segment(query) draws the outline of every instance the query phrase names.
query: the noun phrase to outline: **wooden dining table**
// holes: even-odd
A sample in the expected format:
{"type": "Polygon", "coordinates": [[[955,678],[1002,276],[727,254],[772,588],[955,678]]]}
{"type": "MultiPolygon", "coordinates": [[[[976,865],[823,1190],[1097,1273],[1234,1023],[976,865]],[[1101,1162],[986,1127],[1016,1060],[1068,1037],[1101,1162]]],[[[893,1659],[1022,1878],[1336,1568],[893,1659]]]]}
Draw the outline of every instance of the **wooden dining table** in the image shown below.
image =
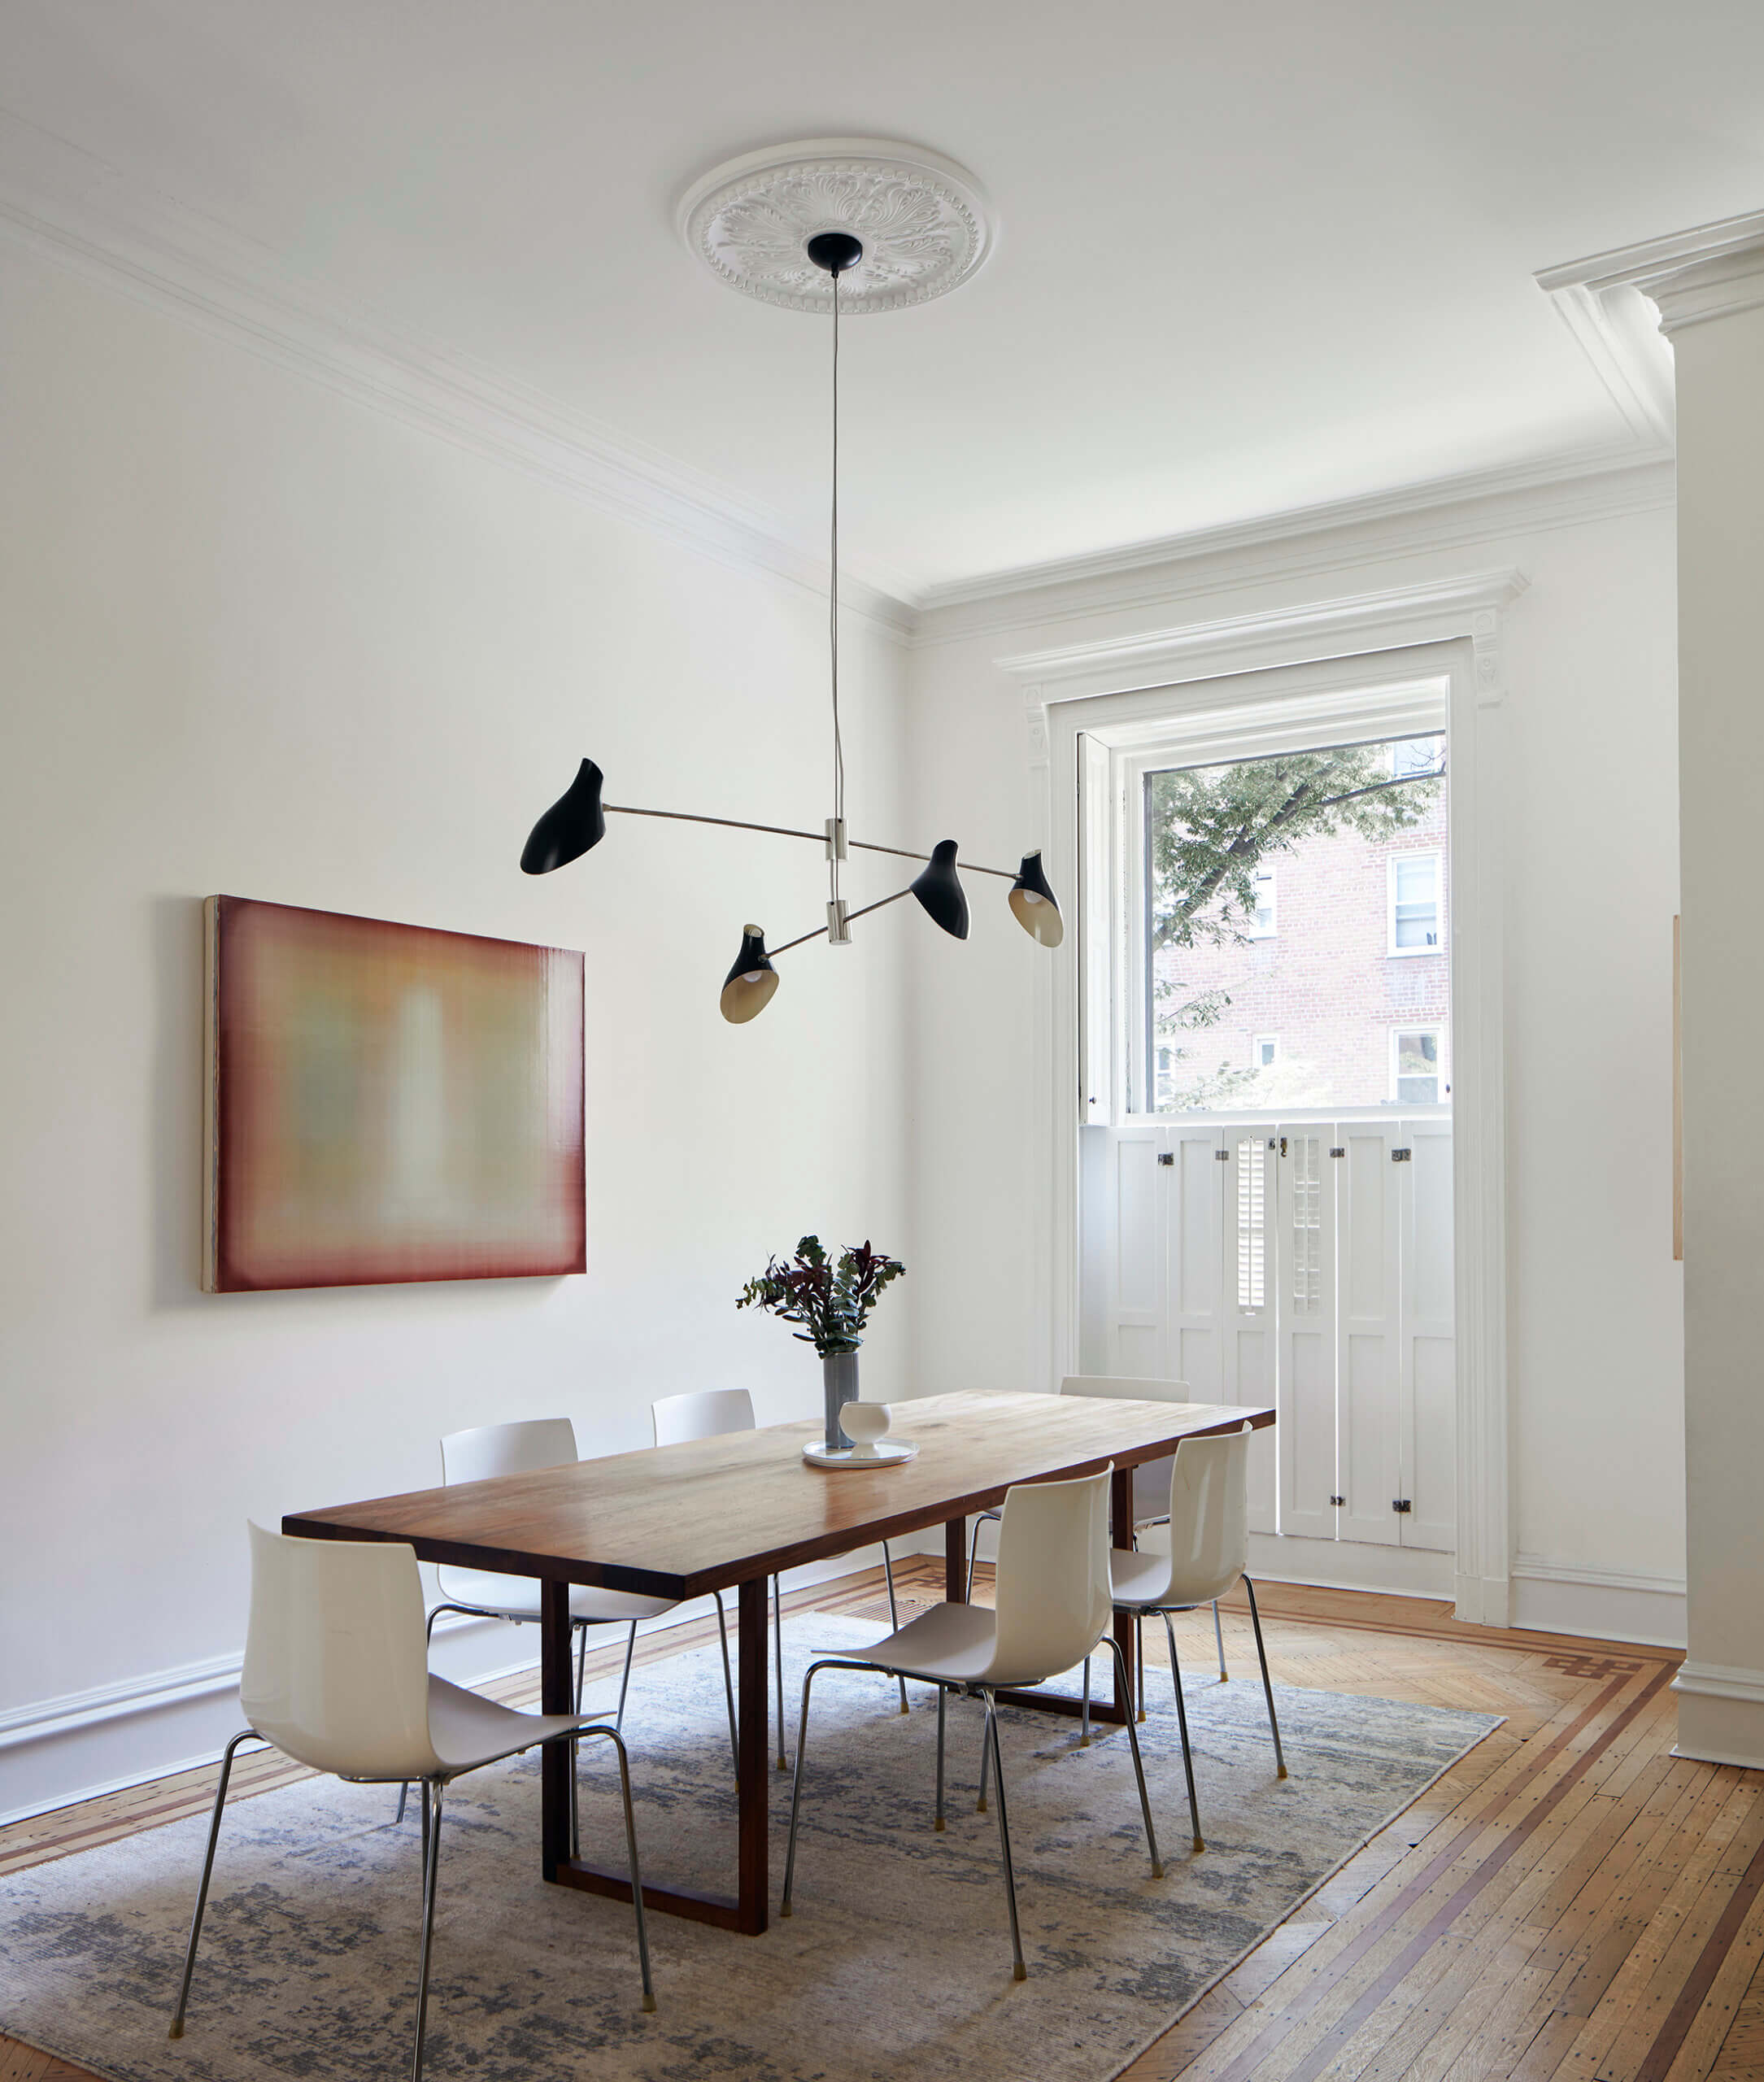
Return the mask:
{"type": "MultiPolygon", "coordinates": [[[[551,1714],[572,1711],[570,1585],[583,1583],[683,1601],[733,1587],[738,1597],[737,1887],[732,1896],[644,1880],[646,1906],[751,1935],[767,1928],[769,1785],[767,1583],[773,1574],[941,1525],[945,1528],[946,1596],[965,1599],[968,1516],[1000,1505],[1012,1484],[1093,1474],[1112,1465],[1111,1516],[1114,1544],[1132,1546],[1131,1469],[1170,1453],[1183,1440],[1273,1425],[1271,1408],[968,1392],[895,1403],[891,1437],[918,1444],[917,1457],[873,1470],[829,1471],[804,1462],[800,1450],[821,1426],[800,1422],[285,1516],[283,1532],[300,1537],[405,1542],[421,1560],[541,1581],[541,1708],[551,1714]]],[[[629,1901],[629,1877],[572,1855],[569,1746],[553,1743],[542,1750],[541,1859],[544,1879],[629,1901]]],[[[1129,1688],[1092,1705],[1094,1719],[1122,1722],[1131,1710],[1135,1637],[1129,1618],[1116,1617],[1129,1688]]],[[[1070,1714],[1078,1701],[1041,1691],[1000,1694],[1013,1703],[1070,1714]]]]}

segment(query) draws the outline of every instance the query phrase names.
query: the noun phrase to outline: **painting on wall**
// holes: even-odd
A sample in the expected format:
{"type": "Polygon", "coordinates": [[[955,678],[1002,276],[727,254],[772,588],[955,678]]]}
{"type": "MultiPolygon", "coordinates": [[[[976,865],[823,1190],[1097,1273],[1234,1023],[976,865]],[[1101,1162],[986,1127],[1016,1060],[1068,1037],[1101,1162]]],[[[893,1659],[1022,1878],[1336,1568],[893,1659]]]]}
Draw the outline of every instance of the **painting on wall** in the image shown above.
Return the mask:
{"type": "Polygon", "coordinates": [[[583,957],[581,953],[221,895],[207,899],[205,1289],[224,1291],[570,1274],[586,1270],[583,1115],[583,957]]]}

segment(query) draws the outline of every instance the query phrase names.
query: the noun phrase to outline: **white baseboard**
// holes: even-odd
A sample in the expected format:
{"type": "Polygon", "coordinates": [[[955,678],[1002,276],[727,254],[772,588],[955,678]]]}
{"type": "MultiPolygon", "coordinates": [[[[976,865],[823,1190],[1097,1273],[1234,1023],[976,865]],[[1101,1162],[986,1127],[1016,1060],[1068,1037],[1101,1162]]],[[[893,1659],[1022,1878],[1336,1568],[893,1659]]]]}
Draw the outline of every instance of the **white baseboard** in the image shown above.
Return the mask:
{"type": "Polygon", "coordinates": [[[1686,1659],[1675,1679],[1673,1688],[1679,1695],[1679,1730],[1673,1754],[1705,1762],[1764,1770],[1764,1671],[1686,1659]]]}
{"type": "MultiPolygon", "coordinates": [[[[0,1826],[213,1762],[242,1724],[237,1692],[242,1654],[234,1653],[0,1712],[0,1826]]],[[[431,1662],[437,1673],[460,1683],[483,1683],[536,1666],[538,1636],[529,1629],[450,1614],[436,1622],[431,1662]]],[[[785,1572],[786,1588],[797,1588],[881,1565],[878,1547],[785,1572]]],[[[694,1601],[640,1630],[647,1634],[708,1616],[714,1609],[708,1598],[694,1601]]]]}
{"type": "Polygon", "coordinates": [[[1686,1642],[1686,1594],[1683,1579],[1663,1575],[1598,1570],[1555,1562],[1544,1557],[1520,1553],[1512,1565],[1511,1625],[1514,1627],[1679,1649],[1686,1642]]]}

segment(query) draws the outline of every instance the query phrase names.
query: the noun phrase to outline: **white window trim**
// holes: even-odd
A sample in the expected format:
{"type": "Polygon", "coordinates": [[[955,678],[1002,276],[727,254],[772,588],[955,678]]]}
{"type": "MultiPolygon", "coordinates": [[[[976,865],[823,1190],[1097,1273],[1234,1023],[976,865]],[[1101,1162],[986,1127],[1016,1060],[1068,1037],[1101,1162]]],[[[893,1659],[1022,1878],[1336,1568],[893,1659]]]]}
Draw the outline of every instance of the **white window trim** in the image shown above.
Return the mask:
{"type": "Polygon", "coordinates": [[[1258,1034],[1252,1037],[1252,1068],[1258,1069],[1278,1065],[1280,1061],[1279,1039],[1278,1034],[1258,1034]],[[1265,1044],[1270,1046],[1273,1052],[1266,1062],[1261,1060],[1261,1050],[1265,1044]]]}
{"type": "Polygon", "coordinates": [[[1444,1045],[1446,1028],[1444,1022],[1424,1018],[1392,1026],[1389,1034],[1389,1100],[1393,1105],[1407,1105],[1411,1110],[1423,1109],[1431,1104],[1443,1104],[1451,1086],[1444,1045]],[[1402,1100],[1399,1089],[1399,1040],[1403,1034],[1433,1034],[1436,1046],[1436,1080],[1440,1087],[1440,1097],[1433,1102],[1402,1100]]]}
{"type": "Polygon", "coordinates": [[[1278,937],[1278,891],[1277,867],[1270,866],[1257,870],[1253,878],[1254,885],[1266,884],[1269,899],[1267,907],[1270,921],[1264,927],[1259,924],[1257,915],[1253,913],[1243,929],[1246,938],[1255,941],[1278,937]]]}
{"type": "Polygon", "coordinates": [[[1447,951],[1444,908],[1445,861],[1440,848],[1435,847],[1407,850],[1387,856],[1387,957],[1393,958],[1429,957],[1442,955],[1447,951]],[[1405,947],[1396,944],[1397,870],[1400,864],[1428,858],[1435,863],[1435,939],[1432,944],[1405,947]]]}
{"type": "MultiPolygon", "coordinates": [[[[1447,852],[1452,897],[1454,1199],[1457,1365],[1457,1614],[1461,1620],[1506,1626],[1510,1609],[1512,1550],[1509,1508],[1501,770],[1501,612],[1526,587],[1524,574],[1509,568],[1476,572],[1400,588],[998,660],[1019,692],[1029,735],[1029,777],[1039,836],[1082,913],[1077,881],[1078,740],[1097,720],[1132,712],[1139,690],[1153,690],[1166,720],[1175,690],[1191,720],[1222,708],[1223,678],[1265,718],[1284,707],[1288,690],[1315,700],[1349,683],[1344,655],[1357,653],[1361,688],[1390,665],[1389,652],[1404,646],[1413,669],[1435,665],[1447,682],[1447,756],[1452,774],[1447,852]]],[[[1079,1081],[1078,965],[1068,960],[1039,965],[1031,983],[1037,1013],[1031,1041],[1043,1106],[1043,1158],[1029,1173],[1028,1242],[1048,1274],[1026,1320],[1027,1377],[1052,1386],[1076,1367],[1078,1318],[1078,1141],[1072,1100],[1087,1096],[1079,1081]]]]}

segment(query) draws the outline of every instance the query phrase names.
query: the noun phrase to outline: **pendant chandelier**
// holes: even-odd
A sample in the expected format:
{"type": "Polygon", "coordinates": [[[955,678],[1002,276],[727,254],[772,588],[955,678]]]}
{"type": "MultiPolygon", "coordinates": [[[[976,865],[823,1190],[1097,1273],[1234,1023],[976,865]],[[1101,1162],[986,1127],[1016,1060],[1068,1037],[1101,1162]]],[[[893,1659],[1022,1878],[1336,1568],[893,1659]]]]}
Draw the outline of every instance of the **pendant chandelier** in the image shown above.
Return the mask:
{"type": "Polygon", "coordinates": [[[829,878],[825,923],[769,949],[761,926],[747,924],[718,1000],[725,1020],[742,1024],[763,1011],[779,987],[775,958],[817,939],[845,946],[856,921],[911,895],[934,924],[958,940],[968,938],[970,917],[960,869],[1007,882],[1009,912],[1039,946],[1058,947],[1064,935],[1061,916],[1037,850],[1026,854],[1016,871],[960,861],[957,842],[944,838],[928,854],[847,836],[838,686],[838,347],[840,311],[885,310],[930,300],[963,282],[984,260],[993,236],[983,198],[965,171],[917,148],[835,138],[777,148],[721,166],[692,188],[681,207],[682,229],[690,247],[733,288],[789,308],[831,311],[831,389],[829,643],[832,812],[818,831],[603,802],[603,770],[586,757],[568,790],[538,819],[520,858],[522,871],[536,876],[568,865],[602,841],[608,814],[658,817],[803,839],[823,847],[829,878]],[[886,855],[926,863],[908,886],[852,909],[842,890],[842,871],[854,852],[886,855]]]}

